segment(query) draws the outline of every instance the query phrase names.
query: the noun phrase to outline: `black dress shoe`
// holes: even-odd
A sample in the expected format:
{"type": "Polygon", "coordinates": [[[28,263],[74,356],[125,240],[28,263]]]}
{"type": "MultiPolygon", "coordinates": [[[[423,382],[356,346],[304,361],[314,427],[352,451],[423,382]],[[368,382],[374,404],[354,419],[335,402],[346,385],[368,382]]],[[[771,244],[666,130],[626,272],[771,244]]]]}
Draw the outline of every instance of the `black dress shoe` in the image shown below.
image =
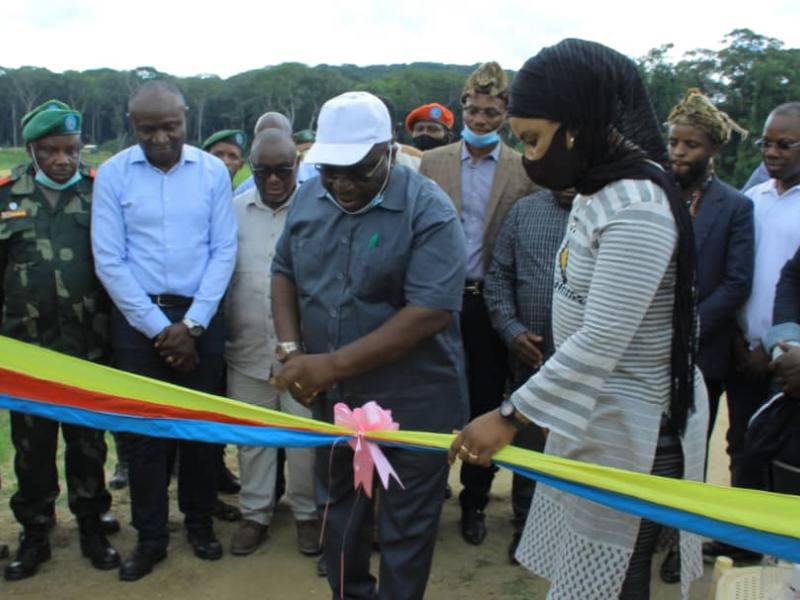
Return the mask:
{"type": "Polygon", "coordinates": [[[704,562],[713,564],[718,556],[726,556],[732,559],[736,565],[757,563],[761,561],[764,556],[760,553],[741,548],[726,543],[715,541],[703,543],[702,548],[703,558],[704,562]]]}
{"type": "Polygon", "coordinates": [[[120,531],[120,526],[119,522],[115,516],[111,511],[107,511],[100,516],[100,525],[101,529],[104,534],[109,535],[116,533],[120,531]]]}
{"type": "Polygon", "coordinates": [[[670,549],[667,553],[660,567],[660,571],[659,572],[661,580],[665,583],[672,584],[680,582],[681,575],[680,572],[680,553],[675,549],[670,549]]]}
{"type": "Polygon", "coordinates": [[[317,565],[317,575],[320,577],[327,577],[328,573],[328,569],[325,560],[324,556],[319,558],[317,565]]]}
{"type": "Polygon", "coordinates": [[[222,546],[211,529],[202,529],[198,530],[191,530],[187,531],[187,538],[193,549],[195,556],[204,560],[216,560],[221,558],[223,553],[222,546]]]}
{"type": "Polygon", "coordinates": [[[120,565],[119,576],[120,580],[125,581],[134,581],[138,580],[152,572],[154,565],[166,558],[167,552],[165,548],[140,544],[137,544],[129,557],[120,565]]]}
{"type": "Polygon", "coordinates": [[[119,490],[128,487],[128,469],[127,465],[118,462],[114,472],[108,483],[108,487],[113,490],[119,490]]]}
{"type": "Polygon", "coordinates": [[[5,567],[4,572],[5,580],[12,581],[20,580],[31,577],[36,574],[40,564],[50,559],[51,553],[49,541],[46,535],[33,535],[24,533],[20,535],[20,545],[14,560],[5,567]]]}
{"type": "Polygon", "coordinates": [[[461,527],[461,535],[466,542],[475,545],[480,545],[485,539],[487,532],[485,521],[485,516],[484,512],[476,509],[466,508],[462,508],[461,527]]]}
{"type": "Polygon", "coordinates": [[[109,543],[104,533],[99,532],[80,535],[80,545],[83,556],[90,559],[91,563],[96,569],[103,570],[109,570],[120,566],[120,558],[118,553],[114,547],[109,543]]]}

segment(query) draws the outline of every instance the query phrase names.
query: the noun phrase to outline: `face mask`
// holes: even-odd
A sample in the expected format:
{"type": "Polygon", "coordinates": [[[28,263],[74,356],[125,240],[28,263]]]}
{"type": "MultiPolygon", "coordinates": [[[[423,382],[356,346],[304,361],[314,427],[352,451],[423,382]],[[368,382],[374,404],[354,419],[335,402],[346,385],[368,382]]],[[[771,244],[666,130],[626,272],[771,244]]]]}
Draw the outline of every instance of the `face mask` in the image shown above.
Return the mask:
{"type": "Polygon", "coordinates": [[[493,145],[499,142],[500,138],[497,130],[484,134],[478,134],[469,129],[468,127],[464,126],[462,133],[462,139],[470,145],[476,148],[482,148],[493,145]]]}
{"type": "Polygon", "coordinates": [[[59,183],[51,179],[39,166],[35,156],[35,152],[32,152],[31,154],[36,171],[35,180],[38,183],[50,189],[57,191],[61,191],[75,184],[83,178],[78,167],[74,173],[65,183],[59,183]]]}
{"type": "MultiPolygon", "coordinates": [[[[355,211],[348,211],[341,206],[332,195],[326,189],[325,197],[331,201],[337,208],[346,214],[351,215],[357,215],[365,213],[378,206],[384,201],[385,189],[388,183],[391,172],[391,164],[389,164],[385,178],[379,192],[363,207],[355,211]]],[[[389,151],[386,156],[389,161],[391,161],[391,145],[389,151]]]]}
{"type": "Polygon", "coordinates": [[[567,132],[563,124],[555,133],[546,154],[537,160],[529,160],[523,156],[522,163],[528,177],[536,184],[551,190],[564,190],[573,186],[580,177],[583,167],[579,153],[574,149],[568,149],[566,144],[567,132]]]}
{"type": "Polygon", "coordinates": [[[427,134],[423,134],[413,138],[412,140],[413,146],[422,151],[428,150],[448,144],[447,138],[436,138],[427,134]]]}

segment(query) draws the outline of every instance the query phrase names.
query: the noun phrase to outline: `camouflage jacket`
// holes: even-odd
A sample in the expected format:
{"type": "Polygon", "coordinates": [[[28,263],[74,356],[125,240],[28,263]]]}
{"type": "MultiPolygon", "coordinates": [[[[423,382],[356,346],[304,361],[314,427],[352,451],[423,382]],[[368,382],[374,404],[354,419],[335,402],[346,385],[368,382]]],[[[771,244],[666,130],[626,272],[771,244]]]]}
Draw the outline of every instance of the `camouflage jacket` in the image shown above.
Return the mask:
{"type": "Polygon", "coordinates": [[[90,212],[94,170],[81,165],[82,179],[59,194],[57,205],[53,209],[35,179],[31,165],[23,165],[14,169],[10,176],[0,179],[0,303],[0,334],[89,360],[102,361],[108,356],[110,300],[95,275],[90,236],[90,212]]]}

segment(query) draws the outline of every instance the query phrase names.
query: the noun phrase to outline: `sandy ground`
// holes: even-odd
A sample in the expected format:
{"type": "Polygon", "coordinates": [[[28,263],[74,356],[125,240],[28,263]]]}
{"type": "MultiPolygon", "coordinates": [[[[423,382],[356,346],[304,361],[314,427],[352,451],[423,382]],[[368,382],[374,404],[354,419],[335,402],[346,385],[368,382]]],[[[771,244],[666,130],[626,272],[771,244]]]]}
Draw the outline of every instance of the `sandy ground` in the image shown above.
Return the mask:
{"type": "MultiPolygon", "coordinates": [[[[76,524],[61,498],[58,505],[58,524],[52,535],[53,556],[34,578],[19,582],[0,581],[0,597],[19,599],[90,599],[123,598],[127,600],[172,598],[197,600],[258,599],[300,600],[331,597],[326,580],[316,575],[316,560],[302,556],[296,551],[294,526],[290,510],[283,504],[278,506],[268,541],[254,555],[235,558],[226,552],[236,525],[217,521],[216,532],[225,546],[226,554],[219,562],[206,562],[195,558],[183,535],[174,498],[171,510],[172,539],[167,560],[157,566],[151,575],[135,583],[119,583],[116,571],[99,572],[80,556],[76,524]]],[[[458,531],[459,508],[456,498],[446,501],[433,566],[426,599],[481,599],[516,600],[545,598],[548,583],[520,567],[509,565],[506,548],[511,539],[510,474],[502,470],[495,481],[492,500],[487,510],[488,537],[480,547],[470,546],[463,542],[458,531]]],[[[720,418],[712,440],[710,482],[727,485],[727,463],[723,441],[727,409],[720,407],[720,418]]],[[[125,556],[135,544],[135,532],[129,525],[129,503],[127,491],[114,492],[114,510],[124,525],[121,532],[111,537],[112,542],[125,556]]],[[[654,562],[652,600],[679,598],[679,585],[662,585],[657,574],[659,555],[654,562]]],[[[0,512],[0,540],[11,542],[16,539],[18,527],[8,511],[0,512]]],[[[706,600],[712,568],[707,567],[704,577],[692,586],[691,600],[706,600]]],[[[458,470],[453,468],[450,479],[453,490],[458,490],[458,470]]],[[[373,573],[377,572],[378,553],[373,555],[373,573]]],[[[233,452],[228,451],[229,460],[233,462],[233,452]]],[[[0,568],[7,562],[0,559],[0,568]]]]}

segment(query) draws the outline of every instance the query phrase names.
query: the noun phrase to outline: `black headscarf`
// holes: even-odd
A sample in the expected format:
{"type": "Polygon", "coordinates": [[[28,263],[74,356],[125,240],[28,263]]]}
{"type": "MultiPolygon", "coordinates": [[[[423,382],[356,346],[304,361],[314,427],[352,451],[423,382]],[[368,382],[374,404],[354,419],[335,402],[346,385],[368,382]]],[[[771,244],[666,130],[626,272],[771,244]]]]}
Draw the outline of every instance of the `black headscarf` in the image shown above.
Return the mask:
{"type": "Polygon", "coordinates": [[[575,187],[580,194],[593,194],[610,183],[623,179],[647,179],[659,185],[667,195],[678,233],[677,250],[677,266],[671,356],[671,384],[670,421],[677,432],[684,432],[689,411],[694,407],[694,359],[696,348],[696,332],[694,242],[692,221],[670,169],[665,144],[643,81],[634,62],[620,53],[600,44],[577,39],[567,39],[555,45],[544,49],[527,61],[514,78],[510,91],[509,114],[516,117],[544,118],[559,122],[575,134],[574,151],[579,152],[585,167],[575,187]]]}

